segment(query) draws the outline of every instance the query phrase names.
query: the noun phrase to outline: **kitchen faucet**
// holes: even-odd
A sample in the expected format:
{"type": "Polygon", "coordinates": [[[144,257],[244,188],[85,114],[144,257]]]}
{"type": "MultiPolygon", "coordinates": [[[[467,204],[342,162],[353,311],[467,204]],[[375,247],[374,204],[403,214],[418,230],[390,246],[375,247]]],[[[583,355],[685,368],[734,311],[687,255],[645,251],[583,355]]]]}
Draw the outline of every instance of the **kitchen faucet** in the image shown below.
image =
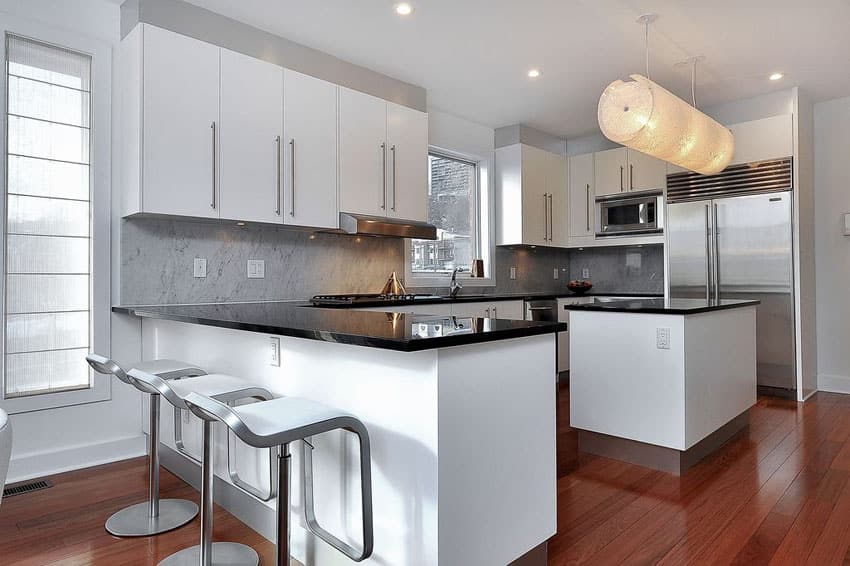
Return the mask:
{"type": "Polygon", "coordinates": [[[457,273],[465,271],[463,267],[458,267],[453,270],[451,279],[450,288],[450,297],[455,298],[459,292],[464,286],[456,280],[457,273]]]}

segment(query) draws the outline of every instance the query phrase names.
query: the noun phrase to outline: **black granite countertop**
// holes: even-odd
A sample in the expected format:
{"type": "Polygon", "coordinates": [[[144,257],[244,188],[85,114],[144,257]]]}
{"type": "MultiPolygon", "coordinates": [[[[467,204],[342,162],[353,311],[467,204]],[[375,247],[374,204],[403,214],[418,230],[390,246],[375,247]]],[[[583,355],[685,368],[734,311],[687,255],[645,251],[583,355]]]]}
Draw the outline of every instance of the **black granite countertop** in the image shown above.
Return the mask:
{"type": "MultiPolygon", "coordinates": [[[[525,293],[479,294],[471,293],[467,295],[461,294],[454,298],[447,296],[434,295],[430,296],[420,296],[414,300],[407,300],[391,301],[385,300],[361,301],[354,305],[347,304],[327,305],[318,305],[317,308],[335,308],[335,309],[384,307],[449,303],[483,302],[509,300],[518,300],[535,299],[542,300],[549,299],[587,297],[625,297],[656,298],[663,297],[663,294],[638,293],[602,293],[591,292],[579,294],[565,290],[561,293],[525,293]]],[[[307,306],[312,306],[308,303],[301,303],[307,306]]]]}
{"type": "Polygon", "coordinates": [[[113,306],[113,312],[143,317],[168,320],[339,343],[411,352],[453,346],[546,334],[567,330],[567,325],[563,323],[392,313],[370,312],[346,309],[306,308],[300,303],[276,302],[261,302],[168,306],[113,306]]]}
{"type": "Polygon", "coordinates": [[[721,310],[753,306],[760,304],[758,300],[725,299],[708,301],[704,299],[688,299],[639,298],[635,299],[603,302],[596,302],[584,304],[566,305],[565,310],[571,310],[617,312],[684,315],[696,314],[721,310]]]}

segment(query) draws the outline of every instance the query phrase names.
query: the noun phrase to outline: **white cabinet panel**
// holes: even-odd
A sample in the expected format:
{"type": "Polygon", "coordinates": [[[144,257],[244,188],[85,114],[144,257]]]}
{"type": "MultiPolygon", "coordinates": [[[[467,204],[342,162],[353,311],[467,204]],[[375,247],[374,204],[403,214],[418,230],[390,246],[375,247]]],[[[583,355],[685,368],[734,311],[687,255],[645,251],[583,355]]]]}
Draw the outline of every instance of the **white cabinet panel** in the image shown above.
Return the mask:
{"type": "Polygon", "coordinates": [[[390,216],[408,220],[427,221],[428,167],[428,121],[426,113],[388,102],[386,106],[387,110],[387,198],[390,216]]]}
{"type": "Polygon", "coordinates": [[[521,165],[522,215],[522,243],[533,245],[548,245],[548,194],[546,186],[547,166],[547,152],[543,150],[522,144],[521,149],[522,161],[521,165]]]}
{"type": "Polygon", "coordinates": [[[626,190],[628,181],[627,176],[628,162],[627,149],[623,147],[597,152],[594,156],[595,182],[595,192],[596,196],[601,196],[620,193],[626,190]]]}
{"type": "Polygon", "coordinates": [[[569,238],[568,189],[568,162],[565,156],[550,153],[547,157],[547,170],[546,185],[549,196],[549,239],[548,246],[567,247],[569,238]]]}
{"type": "Polygon", "coordinates": [[[340,211],[384,217],[387,213],[386,200],[386,169],[388,149],[386,145],[387,127],[387,102],[381,99],[343,87],[339,87],[339,177],[340,211]]]}
{"type": "Polygon", "coordinates": [[[488,306],[491,308],[491,316],[494,318],[516,320],[522,320],[524,317],[524,302],[520,300],[515,300],[511,301],[500,301],[492,303],[488,306]]]}
{"type": "Polygon", "coordinates": [[[629,171],[628,180],[629,178],[628,189],[631,191],[637,191],[655,189],[662,189],[666,187],[667,162],[647,155],[638,151],[632,150],[627,151],[629,171]]]}
{"type": "Polygon", "coordinates": [[[217,154],[216,133],[219,117],[219,47],[152,26],[145,26],[143,42],[143,93],[142,210],[146,212],[215,218],[219,217],[216,189],[217,154]]]}
{"type": "Polygon", "coordinates": [[[451,315],[459,317],[471,317],[482,318],[486,317],[490,307],[489,303],[483,302],[456,302],[451,304],[451,315]]]}
{"type": "Polygon", "coordinates": [[[228,50],[221,50],[220,170],[219,185],[221,218],[250,221],[282,223],[282,195],[281,191],[282,173],[283,97],[283,69],[278,66],[228,50]]]}
{"type": "Polygon", "coordinates": [[[337,228],[339,223],[337,202],[337,85],[286,69],[284,73],[284,96],[283,100],[284,116],[284,224],[328,228],[337,228]]]}
{"type": "Polygon", "coordinates": [[[594,197],[594,153],[585,154],[569,157],[569,230],[571,238],[592,238],[595,232],[594,223],[595,202],[594,197]]]}
{"type": "Polygon", "coordinates": [[[735,140],[735,149],[732,164],[741,164],[764,160],[793,156],[793,115],[787,114],[763,119],[740,123],[729,126],[735,140]]]}

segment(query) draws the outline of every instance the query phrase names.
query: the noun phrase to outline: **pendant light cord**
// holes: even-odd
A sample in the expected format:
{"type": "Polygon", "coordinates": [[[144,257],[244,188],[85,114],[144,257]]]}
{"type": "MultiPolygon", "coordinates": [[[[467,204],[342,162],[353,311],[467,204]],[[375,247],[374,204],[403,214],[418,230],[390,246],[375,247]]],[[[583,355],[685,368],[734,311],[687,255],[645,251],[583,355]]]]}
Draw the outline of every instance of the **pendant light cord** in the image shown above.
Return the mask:
{"type": "Polygon", "coordinates": [[[696,108],[695,90],[696,72],[696,67],[698,59],[696,56],[692,60],[691,86],[692,94],[692,103],[694,108],[696,108]]]}
{"type": "Polygon", "coordinates": [[[646,74],[646,78],[651,80],[649,66],[649,29],[650,21],[647,19],[645,22],[645,58],[646,74]]]}

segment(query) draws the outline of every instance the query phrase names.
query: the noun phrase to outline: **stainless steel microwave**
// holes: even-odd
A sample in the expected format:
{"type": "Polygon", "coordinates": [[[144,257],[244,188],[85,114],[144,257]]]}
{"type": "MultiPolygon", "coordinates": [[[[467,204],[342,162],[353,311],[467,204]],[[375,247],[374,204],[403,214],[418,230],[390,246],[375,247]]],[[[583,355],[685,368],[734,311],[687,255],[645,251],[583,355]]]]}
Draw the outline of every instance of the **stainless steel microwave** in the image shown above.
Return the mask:
{"type": "Polygon", "coordinates": [[[597,237],[623,235],[654,234],[661,233],[663,229],[662,213],[663,207],[663,191],[647,191],[640,193],[619,194],[597,197],[596,201],[599,221],[598,226],[597,237]]]}

